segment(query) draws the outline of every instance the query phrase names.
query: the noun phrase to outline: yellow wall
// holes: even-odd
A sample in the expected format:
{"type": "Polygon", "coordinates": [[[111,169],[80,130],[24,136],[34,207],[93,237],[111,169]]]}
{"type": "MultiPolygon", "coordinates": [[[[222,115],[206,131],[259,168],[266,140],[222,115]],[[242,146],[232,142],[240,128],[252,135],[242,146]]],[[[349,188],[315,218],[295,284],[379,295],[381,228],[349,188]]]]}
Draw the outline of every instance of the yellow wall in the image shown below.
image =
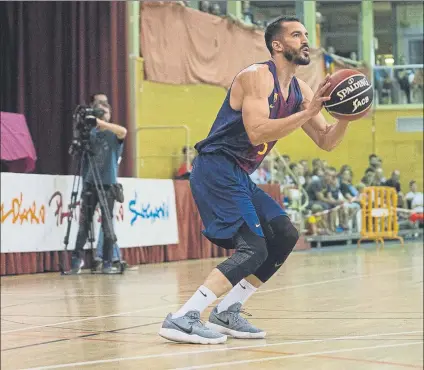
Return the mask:
{"type": "MultiPolygon", "coordinates": [[[[191,131],[191,146],[206,136],[226,94],[225,88],[205,85],[175,86],[144,81],[140,90],[138,104],[138,126],[155,125],[187,125],[191,131]]],[[[375,153],[383,158],[383,167],[388,178],[392,170],[397,169],[401,171],[402,188],[406,192],[409,180],[416,179],[422,189],[423,140],[422,133],[396,133],[396,116],[422,116],[422,108],[413,110],[376,110],[375,115],[376,132],[375,137],[375,153]]],[[[368,165],[368,155],[373,152],[372,119],[368,117],[352,123],[344,140],[339,147],[330,153],[320,150],[301,129],[278,142],[277,147],[281,154],[289,154],[294,162],[303,159],[311,160],[317,157],[328,160],[329,164],[339,169],[344,164],[350,164],[355,174],[354,182],[359,181],[368,165]]],[[[138,138],[138,155],[144,157],[144,166],[139,168],[139,176],[146,178],[170,178],[180,163],[180,158],[171,158],[170,154],[179,154],[184,143],[184,131],[141,131],[138,138]],[[146,158],[145,155],[162,155],[163,157],[146,158]]]]}
{"type": "Polygon", "coordinates": [[[393,111],[387,110],[377,111],[376,118],[376,153],[383,158],[383,168],[388,176],[390,171],[396,169],[400,169],[401,175],[402,191],[406,192],[409,187],[409,180],[416,180],[421,191],[423,188],[423,132],[413,133],[408,133],[396,132],[396,117],[412,117],[423,116],[423,108],[418,109],[402,110],[393,111]]]}
{"type": "MultiPolygon", "coordinates": [[[[159,125],[187,125],[190,129],[190,146],[206,137],[226,94],[226,89],[218,87],[205,85],[167,85],[144,81],[142,90],[139,95],[138,112],[138,126],[159,125]]],[[[139,168],[139,176],[145,178],[170,178],[178,167],[182,158],[173,158],[169,156],[180,154],[182,148],[185,144],[185,134],[183,130],[163,130],[155,131],[139,131],[137,142],[138,148],[138,155],[144,158],[144,165],[139,168]],[[164,157],[151,157],[145,158],[146,155],[161,155],[164,157]]]]}

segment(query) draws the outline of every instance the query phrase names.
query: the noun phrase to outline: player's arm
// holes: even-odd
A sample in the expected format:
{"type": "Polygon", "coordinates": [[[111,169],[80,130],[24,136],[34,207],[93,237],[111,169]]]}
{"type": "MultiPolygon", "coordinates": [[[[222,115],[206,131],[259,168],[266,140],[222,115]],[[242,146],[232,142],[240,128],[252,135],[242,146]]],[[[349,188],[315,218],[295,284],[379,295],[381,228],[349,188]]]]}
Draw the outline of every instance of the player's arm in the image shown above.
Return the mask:
{"type": "Polygon", "coordinates": [[[254,66],[243,72],[239,77],[243,92],[242,111],[243,120],[245,128],[251,142],[255,146],[267,142],[274,141],[286,136],[303,125],[319,112],[323,101],[330,100],[321,96],[327,87],[325,80],[314,97],[313,102],[307,109],[284,118],[278,119],[269,119],[269,108],[268,97],[272,92],[274,84],[273,77],[267,66],[254,66]]]}
{"type": "MultiPolygon", "coordinates": [[[[319,112],[304,124],[302,128],[311,139],[323,150],[330,151],[339,145],[343,138],[348,127],[349,121],[339,120],[334,124],[329,124],[321,112],[319,112]]],[[[302,91],[303,99],[302,109],[307,109],[314,96],[312,89],[304,82],[300,80],[298,80],[302,91]]]]}
{"type": "Polygon", "coordinates": [[[123,140],[126,136],[127,132],[126,128],[117,124],[111,123],[109,123],[98,118],[97,119],[97,128],[102,131],[107,130],[112,132],[116,135],[119,140],[123,140]]]}

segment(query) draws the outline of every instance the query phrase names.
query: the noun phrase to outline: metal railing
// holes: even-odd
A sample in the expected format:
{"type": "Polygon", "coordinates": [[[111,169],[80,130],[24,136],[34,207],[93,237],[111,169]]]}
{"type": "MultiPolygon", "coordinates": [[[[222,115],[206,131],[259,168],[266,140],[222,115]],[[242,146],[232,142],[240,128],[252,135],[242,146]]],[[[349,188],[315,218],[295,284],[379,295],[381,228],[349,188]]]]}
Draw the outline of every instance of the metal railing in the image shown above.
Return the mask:
{"type": "MultiPolygon", "coordinates": [[[[190,128],[186,125],[179,125],[175,126],[171,125],[157,125],[153,126],[139,126],[136,130],[136,135],[143,130],[185,130],[185,146],[187,149],[185,156],[185,160],[187,168],[191,167],[190,166],[190,157],[189,153],[190,143],[190,128]]],[[[141,163],[144,163],[144,158],[175,157],[180,157],[180,155],[170,154],[166,155],[162,154],[155,155],[149,154],[151,155],[141,155],[137,157],[141,163]]],[[[136,140],[137,142],[137,137],[136,140]]]]}
{"type": "MultiPolygon", "coordinates": [[[[274,168],[274,164],[276,164],[284,169],[284,172],[290,175],[294,181],[295,184],[298,188],[300,192],[305,198],[305,202],[300,204],[298,208],[300,212],[301,211],[305,210],[309,202],[309,198],[308,194],[303,186],[300,181],[297,175],[292,171],[287,163],[276,148],[274,147],[272,151],[275,155],[276,156],[270,158],[271,164],[273,161],[273,165],[272,168],[274,168]],[[280,159],[279,160],[275,162],[275,157],[276,157],[280,159]]],[[[274,182],[273,173],[273,171],[271,171],[271,182],[274,182]]]]}
{"type": "MultiPolygon", "coordinates": [[[[293,180],[295,185],[300,193],[300,198],[299,203],[296,207],[290,208],[289,207],[288,212],[291,208],[296,213],[299,218],[299,231],[303,233],[305,229],[305,222],[304,211],[309,203],[309,198],[308,194],[306,190],[303,186],[298,177],[290,168],[288,163],[284,159],[276,148],[274,147],[269,158],[270,165],[270,169],[271,183],[279,183],[275,179],[274,174],[275,170],[280,171],[285,174],[289,175],[293,180]],[[304,202],[302,203],[303,198],[304,202]]],[[[284,190],[284,186],[282,183],[281,185],[284,190]]]]}

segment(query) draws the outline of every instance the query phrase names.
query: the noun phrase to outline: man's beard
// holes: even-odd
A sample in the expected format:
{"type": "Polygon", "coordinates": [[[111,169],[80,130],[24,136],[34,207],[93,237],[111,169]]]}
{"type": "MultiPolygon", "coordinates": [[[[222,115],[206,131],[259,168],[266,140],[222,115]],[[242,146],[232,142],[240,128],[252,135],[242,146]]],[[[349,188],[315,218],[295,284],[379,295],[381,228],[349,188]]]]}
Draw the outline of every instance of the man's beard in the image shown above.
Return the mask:
{"type": "Polygon", "coordinates": [[[286,49],[283,53],[284,57],[290,62],[292,62],[297,65],[308,65],[310,62],[310,57],[308,56],[303,55],[303,51],[301,50],[297,51],[293,49],[286,49]]]}

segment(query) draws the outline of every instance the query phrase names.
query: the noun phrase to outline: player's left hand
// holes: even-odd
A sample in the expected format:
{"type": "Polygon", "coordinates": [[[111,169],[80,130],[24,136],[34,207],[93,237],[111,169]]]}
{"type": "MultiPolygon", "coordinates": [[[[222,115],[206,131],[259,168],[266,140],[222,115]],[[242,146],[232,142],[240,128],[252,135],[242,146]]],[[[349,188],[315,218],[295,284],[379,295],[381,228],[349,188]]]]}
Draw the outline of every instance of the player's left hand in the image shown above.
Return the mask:
{"type": "Polygon", "coordinates": [[[326,91],[331,85],[329,81],[329,75],[327,75],[324,80],[320,83],[316,92],[310,100],[305,98],[302,104],[305,110],[311,113],[312,117],[313,116],[317,115],[321,110],[323,103],[331,99],[331,97],[325,95],[326,91]]]}

